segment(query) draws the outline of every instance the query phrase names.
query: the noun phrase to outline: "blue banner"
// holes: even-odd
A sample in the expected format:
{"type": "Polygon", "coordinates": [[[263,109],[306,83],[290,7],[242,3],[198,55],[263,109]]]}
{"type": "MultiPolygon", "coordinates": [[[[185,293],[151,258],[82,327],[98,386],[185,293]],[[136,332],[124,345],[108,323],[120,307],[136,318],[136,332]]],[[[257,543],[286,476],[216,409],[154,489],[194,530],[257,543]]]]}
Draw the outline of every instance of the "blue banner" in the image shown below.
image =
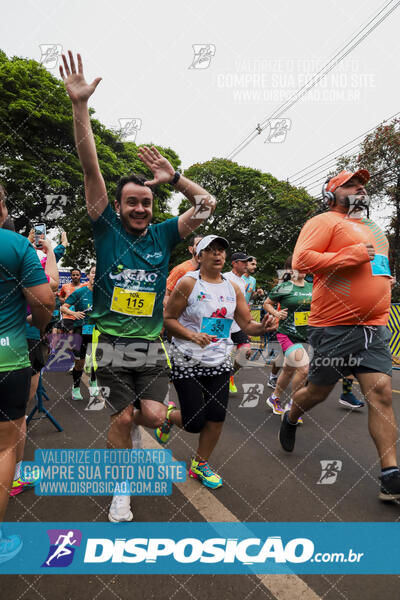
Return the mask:
{"type": "Polygon", "coordinates": [[[14,548],[9,548],[9,558],[1,557],[0,573],[7,574],[250,574],[400,574],[400,523],[187,523],[61,523],[16,523],[4,523],[3,535],[13,536],[14,548]]]}

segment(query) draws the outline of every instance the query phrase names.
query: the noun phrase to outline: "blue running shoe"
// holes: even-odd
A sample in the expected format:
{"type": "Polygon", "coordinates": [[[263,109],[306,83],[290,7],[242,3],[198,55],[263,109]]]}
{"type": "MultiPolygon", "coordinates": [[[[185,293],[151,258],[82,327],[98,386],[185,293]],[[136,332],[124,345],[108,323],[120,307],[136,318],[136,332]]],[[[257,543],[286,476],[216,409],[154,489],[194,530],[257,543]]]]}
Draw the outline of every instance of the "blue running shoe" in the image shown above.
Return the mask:
{"type": "Polygon", "coordinates": [[[11,535],[7,537],[0,538],[0,563],[6,562],[11,559],[19,553],[22,548],[23,544],[21,539],[19,535],[11,535]]]}
{"type": "Polygon", "coordinates": [[[355,409],[359,409],[365,406],[365,402],[360,400],[351,392],[347,393],[345,393],[340,396],[339,403],[340,404],[346,408],[350,409],[351,410],[355,409]]]}

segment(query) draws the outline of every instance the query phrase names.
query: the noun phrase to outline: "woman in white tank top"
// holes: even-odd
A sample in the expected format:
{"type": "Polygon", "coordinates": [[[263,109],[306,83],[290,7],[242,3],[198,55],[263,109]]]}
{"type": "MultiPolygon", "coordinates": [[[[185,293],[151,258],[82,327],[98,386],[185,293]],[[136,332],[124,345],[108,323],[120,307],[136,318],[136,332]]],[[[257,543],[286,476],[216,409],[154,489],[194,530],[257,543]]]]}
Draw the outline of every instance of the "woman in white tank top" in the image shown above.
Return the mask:
{"type": "Polygon", "coordinates": [[[197,454],[192,460],[188,475],[200,480],[206,486],[214,489],[222,485],[222,478],[210,469],[208,460],[218,441],[224,423],[229,395],[229,379],[231,368],[230,353],[231,349],[230,330],[234,319],[242,330],[251,335],[261,335],[272,328],[274,319],[268,316],[260,323],[254,321],[244,297],[237,284],[231,282],[221,275],[225,262],[228,241],[212,234],[202,239],[197,246],[197,257],[200,267],[198,271],[190,272],[180,279],[170,297],[164,313],[165,325],[172,337],[171,351],[172,367],[172,379],[178,395],[181,410],[177,410],[173,402],[169,403],[166,422],[155,431],[156,438],[164,444],[168,441],[172,425],[176,425],[190,432],[200,434],[197,454]]]}

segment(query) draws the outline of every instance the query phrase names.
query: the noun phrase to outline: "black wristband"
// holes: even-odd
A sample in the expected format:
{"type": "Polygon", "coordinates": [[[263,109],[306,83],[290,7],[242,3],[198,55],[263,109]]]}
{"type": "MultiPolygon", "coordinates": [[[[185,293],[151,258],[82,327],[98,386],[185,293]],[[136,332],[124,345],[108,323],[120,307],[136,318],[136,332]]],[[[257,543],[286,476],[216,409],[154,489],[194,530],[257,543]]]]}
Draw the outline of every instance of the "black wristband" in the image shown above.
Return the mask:
{"type": "Polygon", "coordinates": [[[173,179],[168,183],[171,185],[175,185],[178,181],[180,179],[181,173],[179,171],[175,171],[175,173],[173,179]]]}

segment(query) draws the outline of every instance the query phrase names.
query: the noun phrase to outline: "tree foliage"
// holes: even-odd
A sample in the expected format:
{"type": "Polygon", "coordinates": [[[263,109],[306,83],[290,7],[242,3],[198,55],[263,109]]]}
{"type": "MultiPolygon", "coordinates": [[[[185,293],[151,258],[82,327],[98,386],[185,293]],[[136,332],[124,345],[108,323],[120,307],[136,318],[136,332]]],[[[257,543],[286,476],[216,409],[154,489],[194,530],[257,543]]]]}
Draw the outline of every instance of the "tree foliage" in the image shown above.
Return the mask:
{"type": "MultiPolygon", "coordinates": [[[[306,220],[315,212],[316,206],[315,202],[307,193],[258,170],[242,166],[228,160],[215,158],[210,161],[200,164],[195,164],[185,171],[184,175],[195,181],[216,197],[217,205],[215,213],[199,230],[202,235],[217,234],[229,239],[231,252],[242,251],[257,258],[258,264],[257,279],[259,284],[264,285],[276,276],[276,269],[281,268],[288,255],[292,253],[299,231],[306,220]]],[[[176,262],[188,259],[187,250],[180,248],[174,257],[176,262]]],[[[188,208],[187,200],[183,200],[179,209],[181,213],[188,208]]],[[[230,265],[228,256],[227,269],[230,265]]]]}
{"type": "MultiPolygon", "coordinates": [[[[0,157],[0,180],[7,192],[9,211],[15,222],[16,230],[25,235],[35,222],[44,221],[49,229],[56,226],[62,226],[67,232],[70,243],[63,264],[85,266],[94,255],[91,227],[85,208],[83,184],[83,177],[74,143],[71,103],[67,95],[63,84],[36,61],[15,57],[9,59],[4,52],[0,51],[0,145],[2,151],[0,157]],[[45,196],[64,195],[67,203],[58,202],[56,210],[50,208],[45,196]]],[[[93,117],[95,111],[91,110],[92,122],[100,164],[110,199],[113,199],[117,182],[120,177],[133,171],[139,172],[150,178],[151,173],[138,158],[136,144],[122,140],[119,133],[106,128],[102,123],[93,117]]],[[[167,203],[171,193],[169,186],[161,185],[157,191],[154,212],[155,222],[170,216],[167,212],[167,203]]],[[[168,158],[175,168],[179,167],[180,159],[172,149],[157,146],[161,153],[168,158]]]]}

